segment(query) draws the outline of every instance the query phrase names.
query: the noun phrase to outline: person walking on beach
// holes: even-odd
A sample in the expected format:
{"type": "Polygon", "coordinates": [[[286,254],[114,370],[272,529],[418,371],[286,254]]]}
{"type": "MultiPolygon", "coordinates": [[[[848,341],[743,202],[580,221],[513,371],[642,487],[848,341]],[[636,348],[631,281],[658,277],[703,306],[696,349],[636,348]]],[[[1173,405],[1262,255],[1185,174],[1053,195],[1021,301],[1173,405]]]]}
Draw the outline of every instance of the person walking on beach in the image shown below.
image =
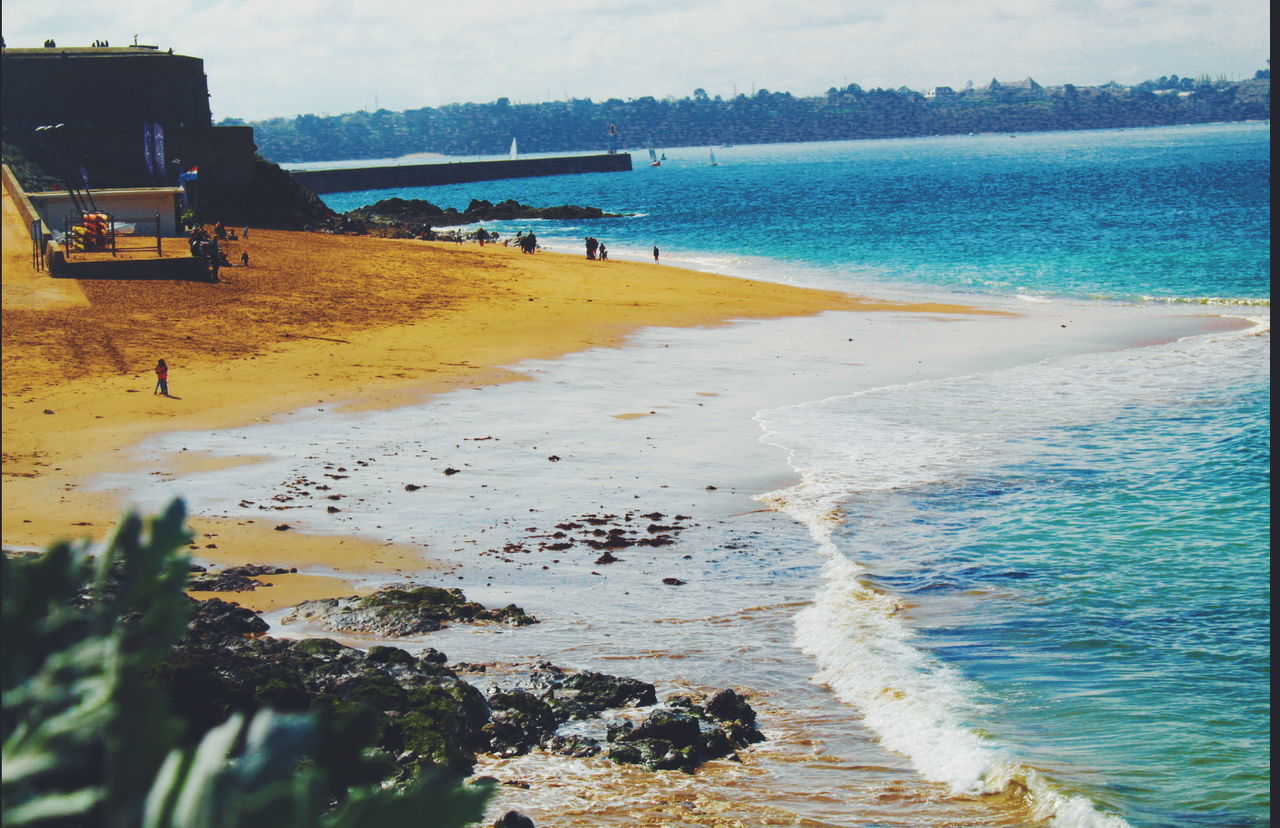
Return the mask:
{"type": "Polygon", "coordinates": [[[249,254],[246,252],[242,252],[241,257],[241,267],[249,267],[249,254]]]}
{"type": "Polygon", "coordinates": [[[600,242],[598,250],[598,259],[602,261],[607,260],[607,249],[604,243],[600,242]]]}
{"type": "Polygon", "coordinates": [[[157,378],[157,382],[154,393],[165,396],[169,396],[167,385],[168,368],[165,360],[159,359],[155,369],[154,368],[157,378]]]}
{"type": "Polygon", "coordinates": [[[596,253],[599,243],[594,237],[589,236],[585,238],[586,258],[593,261],[596,257],[596,253]]]}
{"type": "Polygon", "coordinates": [[[658,263],[660,253],[659,248],[655,245],[653,248],[653,256],[655,263],[658,263]]]}

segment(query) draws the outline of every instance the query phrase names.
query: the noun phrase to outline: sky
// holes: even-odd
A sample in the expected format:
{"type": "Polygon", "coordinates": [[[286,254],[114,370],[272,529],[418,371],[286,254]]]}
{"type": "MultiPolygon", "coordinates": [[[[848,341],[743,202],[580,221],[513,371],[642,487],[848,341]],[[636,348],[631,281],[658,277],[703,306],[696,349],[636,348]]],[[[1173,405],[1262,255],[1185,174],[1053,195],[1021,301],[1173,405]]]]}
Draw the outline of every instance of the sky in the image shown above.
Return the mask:
{"type": "Polygon", "coordinates": [[[248,120],[380,109],[397,110],[508,98],[514,103],[554,100],[689,96],[698,88],[726,98],[763,89],[810,97],[843,86],[925,89],[1031,77],[1043,85],[1133,83],[1172,74],[1240,80],[1269,65],[1269,2],[1265,0],[790,0],[540,0],[443,3],[429,0],[5,0],[0,30],[8,47],[40,47],[48,37],[65,47],[105,39],[113,46],[147,44],[204,59],[215,122],[228,117],[248,120]]]}

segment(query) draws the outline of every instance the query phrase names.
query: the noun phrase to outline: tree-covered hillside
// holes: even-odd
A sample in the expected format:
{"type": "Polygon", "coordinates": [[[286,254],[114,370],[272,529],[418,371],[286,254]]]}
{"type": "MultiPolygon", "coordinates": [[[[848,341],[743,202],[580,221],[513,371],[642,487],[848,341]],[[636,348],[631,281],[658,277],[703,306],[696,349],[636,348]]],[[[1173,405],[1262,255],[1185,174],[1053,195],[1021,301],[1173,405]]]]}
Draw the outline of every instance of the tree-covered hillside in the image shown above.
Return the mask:
{"type": "MultiPolygon", "coordinates": [[[[687,98],[658,100],[652,97],[596,102],[589,99],[515,105],[505,98],[486,104],[469,103],[394,112],[384,109],[331,116],[304,115],[251,122],[261,154],[277,162],[393,157],[424,151],[454,155],[505,153],[514,137],[522,152],[603,151],[615,143],[619,149],[642,147],[651,141],[658,146],[690,146],[918,136],[957,133],[1131,127],[1269,118],[1269,71],[1259,71],[1254,79],[1235,82],[1166,77],[1127,88],[1113,83],[1098,87],[1042,87],[1029,80],[960,90],[940,88],[927,95],[905,88],[864,90],[856,84],[828,90],[826,96],[806,98],[765,90],[728,99],[709,96],[700,88],[687,98]]],[[[245,122],[227,118],[222,125],[237,125],[245,122]]]]}

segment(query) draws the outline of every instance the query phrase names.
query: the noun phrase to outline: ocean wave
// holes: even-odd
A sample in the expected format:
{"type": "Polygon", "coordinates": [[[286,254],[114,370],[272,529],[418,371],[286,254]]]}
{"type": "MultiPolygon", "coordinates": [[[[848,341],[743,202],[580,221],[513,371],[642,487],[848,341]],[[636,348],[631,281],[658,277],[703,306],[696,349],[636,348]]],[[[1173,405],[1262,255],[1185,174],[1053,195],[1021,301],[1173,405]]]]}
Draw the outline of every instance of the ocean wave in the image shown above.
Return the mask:
{"type": "Polygon", "coordinates": [[[1143,295],[1139,298],[1144,302],[1177,305],[1232,306],[1257,307],[1270,307],[1270,298],[1220,297],[1196,297],[1143,295]]]}
{"type": "Polygon", "coordinates": [[[763,442],[783,448],[801,481],[795,486],[761,495],[758,500],[806,525],[824,559],[822,584],[810,605],[794,617],[796,646],[816,660],[815,679],[861,713],[886,747],[907,757],[925,778],[946,783],[957,793],[992,793],[1023,785],[1035,810],[1055,825],[1120,826],[1125,821],[1099,811],[1086,797],[1062,793],[1042,773],[1014,759],[1014,748],[978,735],[967,723],[979,717],[981,688],[921,646],[897,596],[866,583],[867,570],[837,545],[837,533],[845,529],[846,510],[861,497],[898,490],[913,490],[963,480],[997,464],[1016,462],[1038,451],[1034,438],[1052,427],[1068,428],[1109,419],[1135,405],[1190,398],[1212,388],[1254,381],[1269,374],[1269,317],[1249,317],[1250,329],[1189,337],[1165,344],[1119,351],[1058,357],[997,372],[891,386],[757,413],[763,442]]]}

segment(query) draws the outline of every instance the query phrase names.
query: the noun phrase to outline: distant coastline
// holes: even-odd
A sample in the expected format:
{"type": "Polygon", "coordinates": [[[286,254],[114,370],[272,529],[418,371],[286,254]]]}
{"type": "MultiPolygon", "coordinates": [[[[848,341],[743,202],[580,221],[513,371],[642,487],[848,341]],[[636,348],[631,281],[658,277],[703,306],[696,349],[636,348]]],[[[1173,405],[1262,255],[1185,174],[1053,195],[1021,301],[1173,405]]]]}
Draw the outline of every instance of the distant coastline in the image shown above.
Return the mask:
{"type": "Polygon", "coordinates": [[[1004,82],[994,79],[980,87],[936,87],[922,92],[905,88],[866,90],[856,84],[830,88],[824,96],[804,97],[766,90],[726,99],[697,90],[692,97],[659,100],[652,98],[513,103],[504,97],[490,103],[319,116],[310,114],[252,121],[225,118],[220,125],[251,125],[261,154],[275,162],[294,165],[376,158],[412,163],[408,156],[426,153],[454,157],[503,157],[513,138],[518,140],[523,155],[633,149],[653,144],[661,147],[758,144],[959,134],[1125,128],[1270,119],[1270,70],[1260,70],[1253,78],[1235,81],[1168,76],[1131,86],[1117,84],[1041,86],[1032,78],[1004,82]]]}

